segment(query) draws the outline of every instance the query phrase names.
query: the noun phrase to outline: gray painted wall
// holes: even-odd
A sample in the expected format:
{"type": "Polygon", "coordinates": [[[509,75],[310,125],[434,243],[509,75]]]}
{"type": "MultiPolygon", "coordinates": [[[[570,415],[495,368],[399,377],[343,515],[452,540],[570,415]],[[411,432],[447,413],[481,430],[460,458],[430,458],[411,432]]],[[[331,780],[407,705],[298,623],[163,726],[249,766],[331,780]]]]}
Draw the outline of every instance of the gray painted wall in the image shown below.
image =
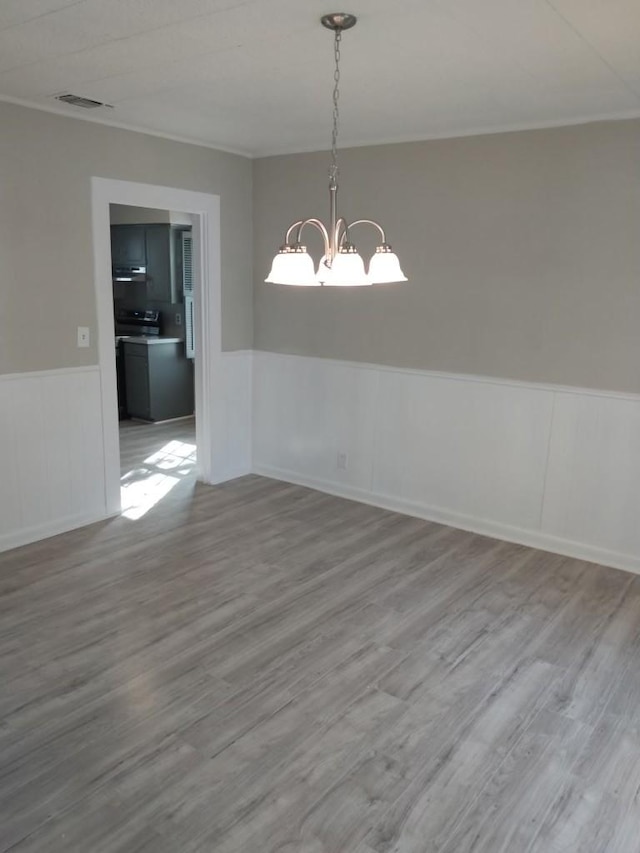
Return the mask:
{"type": "MultiPolygon", "coordinates": [[[[255,347],[259,349],[382,364],[635,392],[640,392],[640,121],[635,120],[428,142],[349,149],[341,152],[340,211],[349,218],[372,217],[381,220],[410,280],[408,284],[371,288],[294,288],[262,284],[272,257],[292,219],[312,215],[328,218],[326,152],[254,160],[255,347]]],[[[363,231],[355,242],[371,251],[374,242],[363,231]]],[[[309,236],[309,248],[320,256],[316,234],[309,236]]]]}
{"type": "Polygon", "coordinates": [[[252,163],[246,158],[0,102],[0,374],[96,364],[96,310],[93,275],[90,180],[92,176],[150,183],[215,194],[221,196],[222,266],[222,340],[225,351],[252,347],[252,258],[246,242],[251,239],[252,163]],[[76,326],[90,326],[94,334],[90,349],[76,349],[76,326]]]}

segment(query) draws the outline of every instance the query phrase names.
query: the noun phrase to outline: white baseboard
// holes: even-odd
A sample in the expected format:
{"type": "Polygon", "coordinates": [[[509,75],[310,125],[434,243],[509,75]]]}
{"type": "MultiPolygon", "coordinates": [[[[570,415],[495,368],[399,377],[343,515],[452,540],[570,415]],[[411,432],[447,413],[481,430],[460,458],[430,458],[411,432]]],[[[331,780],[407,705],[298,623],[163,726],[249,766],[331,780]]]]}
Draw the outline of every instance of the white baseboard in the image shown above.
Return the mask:
{"type": "Polygon", "coordinates": [[[6,551],[52,537],[79,528],[98,522],[107,520],[111,516],[107,516],[102,513],[87,514],[71,516],[40,524],[7,533],[0,534],[0,552],[6,551]]]}
{"type": "Polygon", "coordinates": [[[207,485],[216,486],[252,474],[253,470],[249,467],[244,465],[239,467],[235,466],[231,467],[226,467],[222,470],[221,475],[218,479],[206,480],[199,477],[199,481],[207,485]]]}
{"type": "Polygon", "coordinates": [[[485,519],[473,517],[443,508],[429,506],[353,487],[337,482],[301,476],[295,472],[263,465],[255,465],[253,470],[255,474],[317,490],[321,492],[356,501],[391,511],[502,540],[634,573],[640,575],[640,559],[632,555],[618,553],[536,531],[523,529],[485,519]]]}

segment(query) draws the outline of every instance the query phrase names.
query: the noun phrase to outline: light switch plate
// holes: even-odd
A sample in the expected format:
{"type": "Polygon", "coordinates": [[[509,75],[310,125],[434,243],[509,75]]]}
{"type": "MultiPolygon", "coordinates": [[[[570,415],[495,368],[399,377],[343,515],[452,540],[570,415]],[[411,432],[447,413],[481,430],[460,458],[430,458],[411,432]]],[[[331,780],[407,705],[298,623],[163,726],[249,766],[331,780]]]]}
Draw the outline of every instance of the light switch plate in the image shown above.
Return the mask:
{"type": "Polygon", "coordinates": [[[82,327],[78,326],[77,329],[77,348],[88,348],[90,345],[90,331],[89,327],[82,327]]]}

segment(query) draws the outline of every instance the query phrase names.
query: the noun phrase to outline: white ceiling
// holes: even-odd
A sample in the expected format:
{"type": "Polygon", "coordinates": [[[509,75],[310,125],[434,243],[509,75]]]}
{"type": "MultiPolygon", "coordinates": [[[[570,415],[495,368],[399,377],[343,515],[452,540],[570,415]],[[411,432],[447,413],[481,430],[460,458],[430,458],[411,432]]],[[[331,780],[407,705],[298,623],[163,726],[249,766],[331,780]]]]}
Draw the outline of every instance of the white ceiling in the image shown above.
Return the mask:
{"type": "MultiPolygon", "coordinates": [[[[335,10],[327,0],[0,0],[0,97],[90,118],[200,142],[253,155],[327,148],[330,140],[333,35],[319,25],[320,14],[335,10]],[[114,110],[90,112],[57,104],[51,95],[66,91],[113,104],[114,110]]],[[[341,145],[410,140],[514,128],[573,123],[598,118],[640,115],[640,0],[352,0],[342,9],[359,15],[358,26],[343,36],[341,145]]]]}

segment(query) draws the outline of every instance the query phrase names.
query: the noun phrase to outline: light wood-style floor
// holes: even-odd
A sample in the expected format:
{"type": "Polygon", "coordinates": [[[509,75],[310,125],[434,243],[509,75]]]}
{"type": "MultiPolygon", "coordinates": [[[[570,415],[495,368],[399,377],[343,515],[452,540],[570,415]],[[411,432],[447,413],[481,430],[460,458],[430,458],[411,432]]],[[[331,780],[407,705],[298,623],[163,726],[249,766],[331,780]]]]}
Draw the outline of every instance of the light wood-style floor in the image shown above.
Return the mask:
{"type": "Polygon", "coordinates": [[[152,495],[155,486],[157,492],[164,492],[168,485],[167,495],[172,492],[184,499],[192,491],[195,484],[196,460],[195,418],[187,418],[168,422],[152,423],[128,420],[120,422],[120,445],[121,481],[123,488],[123,504],[140,502],[145,493],[152,495]]]}
{"type": "MultiPolygon", "coordinates": [[[[191,853],[465,853],[637,853],[640,849],[640,578],[455,530],[254,476],[213,488],[195,484],[185,472],[180,483],[136,522],[122,517],[0,556],[0,850],[18,853],[191,853]]],[[[169,427],[156,427],[155,437],[172,441],[169,427]]]]}

